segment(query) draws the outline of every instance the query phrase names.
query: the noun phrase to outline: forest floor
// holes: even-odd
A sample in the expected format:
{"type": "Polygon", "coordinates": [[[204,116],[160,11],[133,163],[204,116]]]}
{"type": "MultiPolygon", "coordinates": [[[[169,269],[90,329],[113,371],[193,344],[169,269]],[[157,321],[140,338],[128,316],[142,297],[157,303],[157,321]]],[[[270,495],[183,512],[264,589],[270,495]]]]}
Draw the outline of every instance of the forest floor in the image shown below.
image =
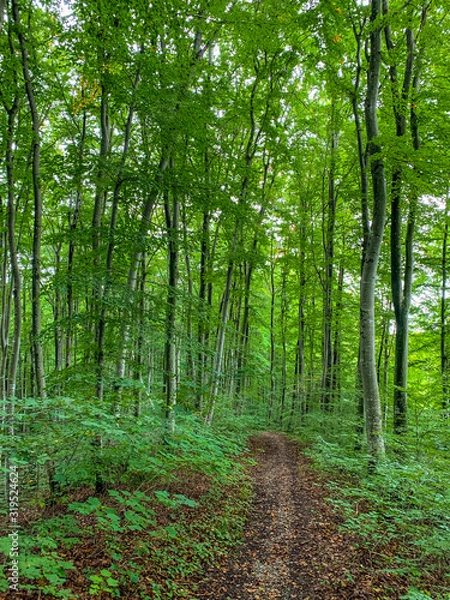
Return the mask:
{"type": "Polygon", "coordinates": [[[230,600],[305,600],[396,599],[407,592],[407,586],[400,576],[383,573],[378,557],[381,549],[370,551],[361,546],[357,537],[338,530],[342,520],[326,500],[329,494],[324,482],[311,466],[311,460],[299,451],[299,445],[276,432],[265,432],[252,439],[252,449],[257,463],[253,469],[254,487],[254,499],[244,533],[244,543],[235,554],[230,556],[219,566],[207,570],[195,596],[199,599],[230,600]]]}
{"type": "MultiPolygon", "coordinates": [[[[356,535],[341,529],[344,519],[327,499],[332,494],[327,486],[327,474],[319,473],[299,444],[276,432],[264,432],[250,438],[250,456],[253,460],[246,478],[252,488],[250,504],[245,521],[248,504],[240,500],[242,490],[237,482],[214,491],[212,481],[201,474],[186,473],[169,486],[170,493],[180,493],[199,501],[195,507],[181,506],[176,513],[157,503],[154,508],[161,532],[167,525],[170,530],[182,523],[176,537],[153,537],[151,531],[116,533],[113,538],[122,555],[116,568],[128,577],[128,582],[111,594],[106,590],[96,593],[89,587],[86,570],[113,569],[104,532],[94,530],[68,552],[74,566],[65,585],[73,591],[64,597],[86,600],[93,597],[105,600],[120,597],[135,600],[142,598],[165,600],[173,599],[198,600],[374,600],[399,599],[406,596],[410,582],[402,575],[389,572],[389,560],[396,552],[395,546],[378,540],[370,547],[356,535]],[[196,562],[193,568],[179,571],[184,562],[189,567],[193,547],[212,543],[216,527],[225,522],[230,533],[229,540],[236,539],[230,531],[239,518],[244,523],[242,543],[228,552],[220,540],[209,558],[196,562]],[[139,577],[129,580],[131,566],[139,569],[139,577]],[[171,576],[177,589],[167,583],[171,576]],[[147,553],[139,552],[146,545],[147,553]]],[[[0,594],[0,599],[21,599],[44,600],[56,598],[52,593],[24,592],[0,594]]],[[[363,500],[357,510],[366,511],[371,509],[363,500]]],[[[88,521],[82,521],[83,527],[88,531],[88,521]]]]}

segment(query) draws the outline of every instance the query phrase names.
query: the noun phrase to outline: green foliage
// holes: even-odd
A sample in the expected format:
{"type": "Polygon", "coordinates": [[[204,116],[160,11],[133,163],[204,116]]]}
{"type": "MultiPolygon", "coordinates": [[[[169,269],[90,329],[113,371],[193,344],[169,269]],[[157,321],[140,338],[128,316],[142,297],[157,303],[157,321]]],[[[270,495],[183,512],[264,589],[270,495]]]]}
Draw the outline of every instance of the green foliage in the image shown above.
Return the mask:
{"type": "MultiPolygon", "coordinates": [[[[68,505],[68,510],[81,515],[94,515],[97,520],[97,525],[98,529],[113,535],[127,530],[134,531],[141,531],[148,529],[157,523],[154,519],[155,513],[149,506],[151,499],[143,493],[138,491],[131,493],[125,490],[121,492],[110,490],[109,495],[119,503],[120,509],[117,510],[102,502],[97,497],[90,497],[84,503],[73,502],[68,505]]],[[[176,507],[180,503],[175,503],[176,507]]]]}
{"type": "MultiPolygon", "coordinates": [[[[358,535],[363,544],[382,553],[385,561],[391,565],[388,571],[406,575],[418,583],[424,575],[433,573],[450,575],[448,564],[450,553],[450,494],[448,488],[448,459],[439,453],[439,460],[436,460],[436,435],[426,444],[423,440],[419,447],[416,438],[424,432],[419,430],[399,440],[394,437],[388,439],[392,448],[385,460],[379,463],[375,473],[368,472],[368,458],[353,450],[353,446],[328,442],[321,437],[310,452],[315,461],[331,475],[330,489],[331,495],[330,501],[345,517],[342,529],[358,535]],[[333,478],[333,473],[339,473],[339,479],[333,478]]],[[[410,594],[404,598],[425,598],[430,596],[411,588],[410,594]]],[[[447,431],[439,442],[441,443],[449,436],[447,431]]]]}
{"type": "Polygon", "coordinates": [[[177,508],[181,505],[185,505],[191,507],[196,507],[197,503],[181,494],[174,494],[171,499],[170,493],[165,490],[159,490],[154,492],[159,502],[165,506],[171,508],[177,508]]]}
{"type": "MultiPolygon", "coordinates": [[[[397,167],[402,167],[401,203],[406,212],[417,201],[413,303],[411,308],[408,400],[411,434],[397,439],[388,436],[389,458],[372,478],[366,477],[366,460],[351,451],[361,441],[355,396],[362,238],[361,215],[362,177],[358,147],[355,122],[364,130],[364,103],[370,33],[368,3],[294,2],[290,0],[165,2],[149,3],[139,0],[17,2],[22,27],[13,26],[12,2],[1,2],[0,35],[0,251],[1,361],[0,449],[19,465],[22,502],[36,510],[62,505],[69,513],[31,525],[41,540],[34,551],[48,566],[34,566],[44,579],[58,568],[60,554],[98,532],[114,565],[117,537],[146,534],[176,550],[186,533],[179,522],[159,528],[156,516],[158,509],[182,519],[184,511],[201,512],[201,502],[169,490],[180,472],[199,472],[221,485],[235,486],[244,476],[238,458],[248,434],[269,425],[319,441],[321,461],[361,479],[364,491],[336,500],[348,513],[347,527],[380,544],[404,534],[411,548],[444,564],[448,554],[448,493],[445,487],[450,441],[448,423],[435,414],[448,399],[449,298],[443,278],[448,269],[448,153],[450,97],[448,71],[450,17],[444,0],[428,3],[426,19],[418,3],[391,2],[390,14],[380,19],[391,27],[394,48],[382,50],[379,141],[388,184],[397,167]],[[409,130],[417,114],[422,146],[413,152],[410,133],[399,138],[390,76],[395,65],[400,87],[407,64],[406,27],[415,31],[417,90],[405,89],[401,104],[409,130]],[[40,129],[32,131],[18,33],[23,30],[40,129]],[[47,397],[36,396],[38,350],[42,349],[47,397]],[[174,380],[176,389],[170,404],[174,432],[165,423],[168,382],[174,380]],[[38,226],[34,191],[42,191],[43,224],[38,226]],[[216,428],[206,430],[203,419],[214,404],[216,428]],[[42,230],[40,261],[34,259],[36,233],[42,230]],[[18,259],[20,285],[9,273],[14,257],[18,259]],[[40,151],[40,177],[33,163],[30,147],[40,151]],[[79,490],[95,488],[99,494],[80,501],[79,490]],[[325,354],[332,359],[332,373],[323,372],[325,354]],[[370,502],[364,514],[355,509],[355,502],[370,502]],[[325,349],[324,330],[329,328],[330,348],[325,349]],[[35,334],[37,308],[42,333],[35,334]],[[176,373],[168,373],[170,356],[176,373]]],[[[391,425],[393,346],[389,244],[383,244],[375,299],[379,381],[386,431],[391,425]]],[[[115,594],[128,576],[111,568],[89,574],[91,595],[115,594]]],[[[153,596],[167,599],[178,594],[175,572],[170,584],[154,583],[153,596]]],[[[231,514],[215,525],[218,543],[232,541],[231,514]]],[[[185,568],[189,570],[189,552],[207,557],[214,552],[203,538],[186,553],[185,568]]]]}
{"type": "Polygon", "coordinates": [[[400,600],[426,600],[430,598],[432,598],[433,597],[426,593],[424,593],[415,588],[410,588],[410,589],[407,594],[400,597],[400,600]]]}
{"type": "MultiPolygon", "coordinates": [[[[65,519],[61,519],[62,529],[51,530],[51,536],[44,536],[48,524],[37,525],[36,535],[20,534],[19,574],[28,582],[23,585],[24,590],[40,589],[43,593],[48,593],[57,598],[70,598],[70,590],[64,590],[60,588],[67,578],[67,571],[75,569],[73,562],[66,560],[58,551],[60,540],[64,535],[65,529],[65,519]]],[[[8,558],[11,546],[10,537],[0,537],[0,552],[8,558]]],[[[6,590],[9,586],[5,573],[3,569],[0,573],[0,583],[1,589],[6,590]]],[[[53,521],[52,525],[58,525],[53,521]]]]}
{"type": "MultiPolygon", "coordinates": [[[[125,477],[116,475],[115,484],[120,486],[99,497],[92,495],[82,501],[69,501],[72,489],[65,488],[64,493],[58,500],[58,516],[37,519],[21,537],[21,570],[27,590],[39,590],[57,598],[71,597],[67,584],[67,571],[79,567],[65,558],[74,547],[84,547],[99,540],[104,556],[101,568],[85,570],[86,588],[94,598],[106,593],[119,598],[122,588],[132,585],[138,590],[145,564],[156,564],[165,574],[165,582],[150,580],[151,576],[146,574],[145,585],[151,585],[156,598],[183,598],[187,593],[185,584],[180,583],[201,572],[204,563],[215,560],[219,555],[238,542],[241,536],[251,490],[241,457],[245,440],[242,432],[228,436],[212,428],[205,428],[193,417],[180,418],[175,435],[151,446],[147,436],[146,453],[152,457],[146,479],[142,468],[133,473],[130,466],[125,477]],[[203,473],[211,480],[207,493],[194,501],[183,493],[171,492],[163,487],[167,483],[176,483],[175,473],[203,473]],[[169,522],[163,525],[157,521],[160,510],[169,510],[169,522]],[[137,477],[144,489],[127,488],[121,480],[132,483],[137,477]],[[166,465],[157,476],[160,463],[166,465]],[[187,519],[185,512],[190,510],[191,518],[187,519]]],[[[7,556],[10,549],[10,539],[0,537],[0,551],[7,556]]],[[[139,436],[145,437],[147,420],[140,419],[139,436]]],[[[0,587],[7,588],[6,574],[2,571],[0,577],[0,587]]],[[[28,463],[22,457],[22,469],[28,469],[28,463]]]]}
{"type": "Polygon", "coordinates": [[[114,597],[120,597],[120,594],[118,590],[119,582],[112,577],[112,572],[106,569],[102,569],[99,575],[91,575],[88,577],[92,582],[89,588],[89,593],[95,596],[99,595],[103,592],[108,592],[114,597]]]}

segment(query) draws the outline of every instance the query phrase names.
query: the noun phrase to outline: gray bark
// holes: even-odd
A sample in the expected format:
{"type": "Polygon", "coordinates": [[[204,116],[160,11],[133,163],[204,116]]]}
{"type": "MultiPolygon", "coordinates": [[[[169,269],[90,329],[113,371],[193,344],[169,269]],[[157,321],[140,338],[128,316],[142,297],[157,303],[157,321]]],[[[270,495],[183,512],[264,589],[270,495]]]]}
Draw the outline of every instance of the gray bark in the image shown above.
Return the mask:
{"type": "Polygon", "coordinates": [[[368,153],[372,178],[373,200],[372,224],[362,268],[360,292],[360,334],[361,352],[360,356],[361,374],[365,405],[366,428],[368,452],[375,460],[384,454],[384,446],[380,397],[376,369],[375,344],[375,287],[379,257],[385,227],[387,198],[384,165],[379,144],[377,139],[379,134],[377,112],[381,59],[381,28],[376,23],[382,13],[380,0],[372,0],[371,7],[370,62],[368,72],[367,94],[365,104],[366,128],[368,144],[368,153]]]}
{"type": "MultiPolygon", "coordinates": [[[[401,163],[396,163],[392,176],[391,199],[391,224],[390,237],[391,259],[391,286],[395,317],[396,329],[394,378],[394,432],[403,433],[407,428],[407,391],[408,369],[408,326],[412,287],[413,261],[413,243],[415,224],[416,200],[412,199],[410,205],[406,238],[406,251],[404,276],[402,273],[402,205],[403,171],[401,163]]],[[[392,96],[397,138],[402,138],[406,135],[407,125],[406,119],[407,103],[410,94],[413,71],[415,46],[413,33],[411,29],[406,29],[407,57],[405,71],[401,90],[399,89],[398,72],[392,54],[394,47],[391,37],[390,25],[388,23],[384,29],[386,45],[392,61],[389,68],[392,96]]],[[[383,14],[388,15],[388,0],[383,0],[383,14]]]]}
{"type": "Polygon", "coordinates": [[[42,229],[42,211],[43,205],[41,185],[40,160],[41,145],[40,134],[40,121],[32,81],[32,76],[30,71],[28,50],[21,24],[17,0],[12,0],[12,14],[17,27],[17,33],[22,59],[22,67],[26,92],[31,114],[33,138],[32,143],[32,170],[34,205],[32,280],[32,339],[36,393],[38,397],[46,398],[45,377],[41,333],[41,251],[42,229]]]}
{"type": "MultiPolygon", "coordinates": [[[[357,45],[356,60],[357,65],[356,74],[352,96],[352,107],[355,125],[358,149],[358,155],[360,178],[361,210],[362,222],[362,231],[363,237],[361,259],[361,275],[363,267],[365,255],[370,234],[369,191],[369,185],[367,163],[368,159],[364,145],[362,128],[359,110],[359,102],[361,75],[362,70],[361,57],[362,35],[365,26],[366,18],[360,24],[359,32],[354,24],[353,31],[357,45]]],[[[355,383],[355,397],[357,408],[357,420],[356,433],[358,438],[355,444],[355,449],[361,449],[361,444],[359,438],[364,434],[364,422],[365,418],[364,403],[364,396],[362,388],[361,367],[361,341],[359,341],[358,356],[355,383]]]]}
{"type": "MultiPolygon", "coordinates": [[[[79,214],[82,198],[82,176],[81,171],[83,163],[84,151],[86,136],[86,132],[87,118],[86,111],[84,111],[82,125],[80,145],[78,157],[80,174],[77,178],[76,187],[76,198],[73,213],[68,216],[69,221],[70,239],[68,251],[67,266],[67,315],[66,344],[65,366],[69,368],[72,364],[73,354],[73,321],[74,309],[73,286],[73,266],[75,250],[75,245],[74,234],[78,225],[79,214]]],[[[84,91],[82,93],[84,99],[84,91]]]]}
{"type": "MultiPolygon", "coordinates": [[[[169,162],[167,157],[163,155],[160,161],[155,174],[153,188],[149,194],[144,204],[140,221],[137,239],[128,271],[127,284],[127,290],[132,303],[137,284],[139,265],[143,256],[151,218],[162,184],[163,176],[168,166],[169,162]]],[[[129,342],[131,327],[130,319],[124,318],[122,322],[120,337],[120,355],[116,365],[115,375],[118,382],[125,376],[126,360],[129,342]]]]}
{"type": "Polygon", "coordinates": [[[100,276],[98,269],[100,262],[101,231],[102,219],[107,194],[106,187],[106,167],[105,162],[109,152],[110,140],[110,128],[108,104],[108,93],[103,83],[102,88],[100,110],[100,148],[93,216],[92,221],[92,244],[94,269],[93,298],[93,312],[95,327],[95,341],[96,345],[95,358],[97,375],[96,392],[96,397],[102,401],[104,388],[103,376],[104,356],[104,319],[102,319],[101,309],[103,298],[103,289],[100,276]]]}
{"type": "Polygon", "coordinates": [[[445,220],[442,244],[442,254],[441,265],[442,271],[440,309],[440,353],[441,365],[442,387],[442,408],[446,416],[450,406],[450,363],[448,353],[448,346],[447,333],[448,329],[447,316],[447,297],[448,267],[447,263],[448,259],[449,219],[450,202],[447,195],[445,211],[445,220]]]}
{"type": "MultiPolygon", "coordinates": [[[[115,233],[119,208],[120,193],[123,182],[123,175],[126,164],[131,136],[134,111],[134,99],[133,97],[128,113],[125,129],[121,158],[118,169],[113,192],[109,230],[109,238],[107,250],[105,269],[105,281],[102,292],[99,297],[100,305],[100,312],[96,330],[97,348],[97,366],[99,378],[97,384],[97,396],[100,400],[103,395],[103,372],[105,343],[106,321],[107,316],[106,311],[106,301],[111,291],[112,281],[113,258],[115,247],[115,233]]],[[[109,127],[106,107],[102,112],[102,121],[104,121],[104,128],[102,125],[102,142],[101,147],[100,160],[104,159],[108,152],[109,142],[109,127]],[[108,144],[104,145],[107,140],[108,144]]],[[[139,68],[133,84],[133,94],[135,94],[137,88],[140,80],[139,68]]],[[[102,202],[100,202],[99,207],[94,210],[94,215],[97,210],[101,209],[102,202]]],[[[101,198],[102,192],[101,187],[98,191],[99,198],[101,198]]],[[[102,173],[102,177],[99,183],[100,187],[104,176],[102,173]]],[[[100,227],[100,221],[96,224],[100,227]]]]}
{"type": "MultiPolygon", "coordinates": [[[[174,410],[177,400],[178,367],[177,352],[177,340],[176,333],[178,282],[179,274],[179,218],[180,210],[178,196],[174,189],[165,191],[164,205],[168,242],[168,286],[166,312],[165,366],[164,371],[166,398],[166,419],[173,430],[174,424],[174,410]],[[170,196],[173,201],[170,203],[170,196]]],[[[171,160],[171,170],[173,170],[173,164],[171,160]]]]}
{"type": "Polygon", "coordinates": [[[337,147],[337,135],[334,130],[335,128],[335,104],[333,101],[331,122],[332,122],[330,167],[328,175],[328,193],[326,211],[326,223],[323,228],[323,242],[325,258],[324,303],[324,331],[322,361],[321,402],[322,409],[330,411],[333,394],[332,384],[333,378],[333,346],[332,341],[333,331],[333,285],[334,263],[334,244],[337,196],[335,182],[335,176],[336,160],[335,156],[337,147]]]}
{"type": "MultiPolygon", "coordinates": [[[[271,252],[270,283],[271,296],[270,317],[270,395],[269,399],[268,422],[271,423],[273,416],[276,386],[275,383],[275,357],[276,349],[275,326],[275,303],[276,299],[275,280],[275,258],[273,254],[273,248],[271,248],[271,252]]],[[[273,245],[273,239],[272,241],[272,247],[273,245]]]]}
{"type": "Polygon", "coordinates": [[[20,351],[22,323],[22,300],[21,295],[22,285],[22,281],[18,259],[18,253],[16,240],[15,223],[15,202],[13,152],[13,144],[14,124],[18,109],[18,100],[16,97],[12,106],[8,113],[8,126],[6,140],[6,163],[8,195],[7,214],[7,232],[11,270],[13,302],[14,304],[14,330],[12,348],[9,360],[9,365],[6,392],[7,398],[16,397],[16,384],[20,351]]]}
{"type": "Polygon", "coordinates": [[[196,409],[202,411],[204,391],[206,380],[207,356],[206,347],[209,336],[208,320],[210,305],[208,301],[208,292],[207,276],[209,272],[210,262],[210,214],[208,208],[203,211],[201,243],[200,274],[198,324],[198,331],[197,335],[199,350],[197,360],[197,390],[196,409]]]}
{"type": "MultiPolygon", "coordinates": [[[[264,166],[262,188],[262,192],[261,207],[259,211],[258,218],[251,248],[250,258],[246,264],[245,273],[244,305],[239,344],[237,364],[237,372],[236,395],[239,397],[243,390],[245,390],[245,368],[247,360],[249,340],[250,292],[254,267],[254,263],[259,241],[259,234],[266,209],[267,198],[268,194],[266,190],[270,163],[270,155],[266,158],[264,153],[263,162],[264,166]]],[[[270,183],[269,190],[273,183],[275,177],[272,177],[270,183]]]]}

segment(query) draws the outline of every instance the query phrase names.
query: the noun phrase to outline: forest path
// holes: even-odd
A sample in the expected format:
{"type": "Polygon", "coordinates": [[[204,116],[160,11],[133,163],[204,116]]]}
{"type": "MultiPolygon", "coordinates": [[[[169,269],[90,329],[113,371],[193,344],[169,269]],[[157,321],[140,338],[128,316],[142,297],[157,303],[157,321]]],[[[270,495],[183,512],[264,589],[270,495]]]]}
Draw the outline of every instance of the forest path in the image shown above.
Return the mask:
{"type": "Polygon", "coordinates": [[[356,548],[355,538],[338,530],[340,520],[326,501],[327,491],[310,465],[310,459],[299,452],[298,445],[279,433],[265,432],[252,439],[252,450],[257,461],[252,473],[254,480],[254,498],[244,533],[244,542],[238,552],[219,567],[209,569],[195,597],[219,600],[335,600],[390,598],[398,598],[394,590],[386,596],[371,582],[370,570],[361,564],[367,557],[356,548]]]}

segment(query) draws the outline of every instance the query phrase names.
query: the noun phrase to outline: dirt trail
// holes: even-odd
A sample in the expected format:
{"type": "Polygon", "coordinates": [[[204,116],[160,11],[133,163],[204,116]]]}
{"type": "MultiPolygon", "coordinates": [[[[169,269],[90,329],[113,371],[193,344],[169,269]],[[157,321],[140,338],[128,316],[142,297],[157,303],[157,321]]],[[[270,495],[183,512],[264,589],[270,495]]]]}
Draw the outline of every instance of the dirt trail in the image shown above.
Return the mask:
{"type": "Polygon", "coordinates": [[[254,484],[254,500],[245,531],[244,543],[236,554],[218,568],[210,568],[199,588],[197,597],[218,600],[337,600],[399,598],[395,582],[381,590],[371,575],[370,560],[365,553],[357,548],[357,539],[339,532],[339,519],[325,500],[327,492],[310,466],[310,460],[299,452],[297,444],[288,440],[280,433],[266,432],[253,439],[252,445],[258,464],[253,470],[254,484]]]}

